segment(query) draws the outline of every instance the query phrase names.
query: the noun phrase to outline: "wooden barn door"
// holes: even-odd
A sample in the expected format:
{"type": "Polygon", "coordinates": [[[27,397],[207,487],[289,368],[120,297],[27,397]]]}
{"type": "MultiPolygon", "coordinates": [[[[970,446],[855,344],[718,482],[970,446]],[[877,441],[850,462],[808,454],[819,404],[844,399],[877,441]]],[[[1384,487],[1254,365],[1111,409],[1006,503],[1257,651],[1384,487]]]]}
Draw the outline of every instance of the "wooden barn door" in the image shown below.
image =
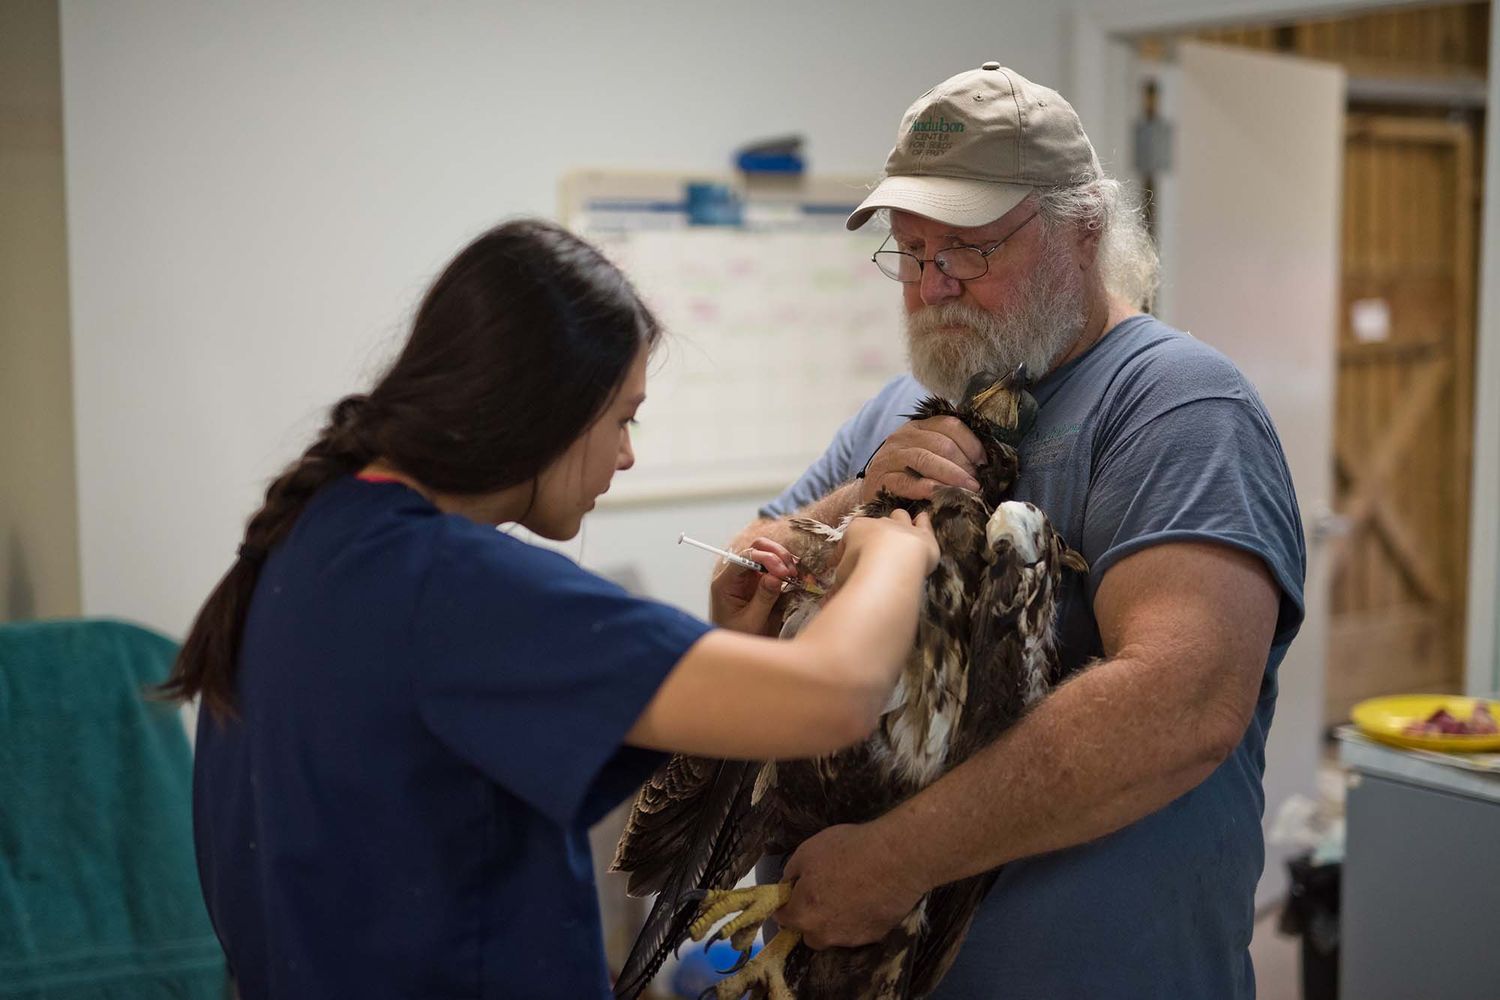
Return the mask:
{"type": "Polygon", "coordinates": [[[1344,193],[1342,322],[1339,335],[1335,428],[1335,505],[1342,518],[1342,535],[1331,544],[1333,583],[1325,712],[1328,724],[1346,721],[1350,706],[1364,698],[1389,692],[1462,690],[1473,374],[1475,195],[1474,141],[1469,124],[1428,118],[1352,115],[1347,120],[1344,193]]]}

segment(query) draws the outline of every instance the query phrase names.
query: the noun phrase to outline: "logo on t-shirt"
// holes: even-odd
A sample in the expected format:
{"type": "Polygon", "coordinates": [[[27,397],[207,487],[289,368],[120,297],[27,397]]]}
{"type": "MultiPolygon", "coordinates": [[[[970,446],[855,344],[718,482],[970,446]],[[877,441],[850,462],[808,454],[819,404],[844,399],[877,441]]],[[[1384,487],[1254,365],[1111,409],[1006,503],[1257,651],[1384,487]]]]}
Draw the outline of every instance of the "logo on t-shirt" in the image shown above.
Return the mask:
{"type": "Polygon", "coordinates": [[[1020,461],[1022,471],[1051,465],[1071,451],[1073,444],[1082,427],[1081,423],[1075,422],[1048,429],[1044,432],[1034,434],[1022,442],[1020,461]]]}

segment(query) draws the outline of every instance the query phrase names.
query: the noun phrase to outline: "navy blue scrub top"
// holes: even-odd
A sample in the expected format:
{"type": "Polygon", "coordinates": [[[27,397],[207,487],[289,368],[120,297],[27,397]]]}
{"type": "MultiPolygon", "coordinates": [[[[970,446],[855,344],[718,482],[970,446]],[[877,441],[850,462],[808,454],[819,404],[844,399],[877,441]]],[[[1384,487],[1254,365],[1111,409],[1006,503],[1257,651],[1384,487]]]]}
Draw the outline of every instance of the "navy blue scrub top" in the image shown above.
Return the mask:
{"type": "Polygon", "coordinates": [[[246,623],[236,682],[238,719],[199,718],[194,787],[195,840],[205,899],[243,998],[601,998],[609,994],[587,828],[630,794],[664,756],[620,744],[673,665],[710,627],[679,610],[632,596],[561,556],[437,509],[407,487],[342,478],[319,491],[262,569],[246,623]]]}

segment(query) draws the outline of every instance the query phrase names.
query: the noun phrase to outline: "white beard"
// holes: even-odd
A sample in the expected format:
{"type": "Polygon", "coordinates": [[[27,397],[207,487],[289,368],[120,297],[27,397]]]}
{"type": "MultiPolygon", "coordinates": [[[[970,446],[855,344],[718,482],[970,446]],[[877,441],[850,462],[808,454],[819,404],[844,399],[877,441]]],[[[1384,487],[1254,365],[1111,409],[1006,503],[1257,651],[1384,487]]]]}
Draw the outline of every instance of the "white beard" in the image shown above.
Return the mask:
{"type": "Polygon", "coordinates": [[[955,402],[960,400],[970,379],[979,372],[1006,373],[1023,364],[1033,381],[1048,372],[1082,334],[1087,312],[1082,273],[1073,267],[1064,248],[1046,246],[1031,281],[1022,290],[1013,307],[1002,316],[957,301],[922,308],[906,317],[908,352],[912,375],[926,388],[955,402]],[[941,329],[956,326],[962,330],[941,329]]]}

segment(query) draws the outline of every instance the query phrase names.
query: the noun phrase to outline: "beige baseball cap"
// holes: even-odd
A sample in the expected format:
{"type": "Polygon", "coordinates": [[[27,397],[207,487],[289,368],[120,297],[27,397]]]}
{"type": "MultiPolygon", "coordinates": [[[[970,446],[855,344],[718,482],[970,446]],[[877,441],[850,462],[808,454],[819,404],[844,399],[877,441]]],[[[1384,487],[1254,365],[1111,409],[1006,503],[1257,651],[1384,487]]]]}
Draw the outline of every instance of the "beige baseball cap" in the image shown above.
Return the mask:
{"type": "Polygon", "coordinates": [[[847,219],[847,229],[858,229],[879,209],[901,210],[963,228],[983,226],[1001,217],[1037,188],[1082,182],[1100,176],[1098,159],[1073,108],[1057,92],[1034,83],[996,62],[986,62],[979,68],[952,77],[923,94],[904,114],[896,144],[887,160],[884,179],[847,219]]]}

